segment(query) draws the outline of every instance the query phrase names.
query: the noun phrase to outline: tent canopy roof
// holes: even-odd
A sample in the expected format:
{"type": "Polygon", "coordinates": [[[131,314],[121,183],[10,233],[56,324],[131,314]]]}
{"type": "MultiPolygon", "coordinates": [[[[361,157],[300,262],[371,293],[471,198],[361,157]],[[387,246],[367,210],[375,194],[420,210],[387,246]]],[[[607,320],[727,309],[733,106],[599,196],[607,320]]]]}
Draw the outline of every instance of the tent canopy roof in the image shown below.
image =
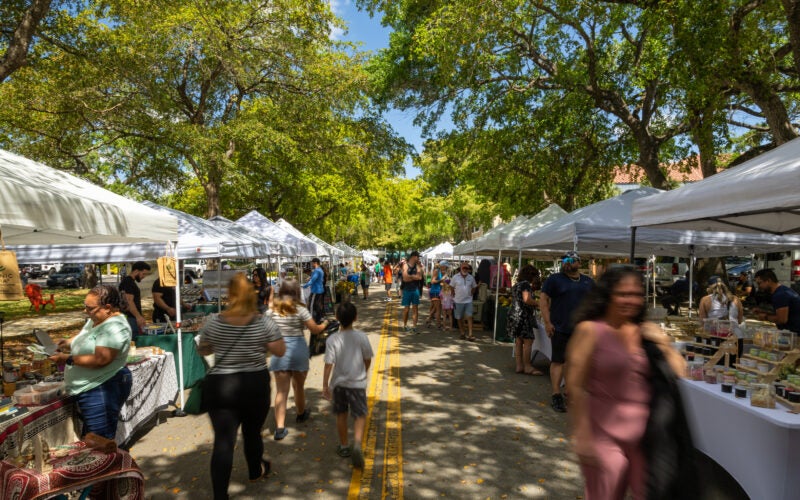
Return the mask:
{"type": "Polygon", "coordinates": [[[295,256],[301,257],[316,256],[316,246],[291,234],[258,212],[253,210],[236,221],[239,224],[243,225],[252,231],[263,233],[272,239],[280,242],[290,248],[295,256]]]}
{"type": "MultiPolygon", "coordinates": [[[[634,201],[662,191],[652,188],[639,188],[579,209],[564,217],[527,234],[521,238],[521,243],[530,253],[546,255],[559,254],[569,250],[575,250],[590,255],[629,255],[631,239],[631,213],[634,201]]],[[[636,235],[636,255],[688,256],[693,254],[699,256],[716,256],[739,255],[790,248],[800,245],[800,237],[780,237],[771,235],[644,228],[638,228],[636,235]]]]}
{"type": "Polygon", "coordinates": [[[6,245],[19,245],[115,243],[128,243],[176,240],[178,227],[176,218],[168,214],[157,212],[136,202],[116,194],[70,174],[0,149],[0,230],[6,245]]]}
{"type": "Polygon", "coordinates": [[[725,231],[782,234],[800,234],[800,137],[737,166],[723,171],[696,183],[685,185],[677,189],[634,201],[631,224],[638,227],[652,226],[710,231],[725,231]]]}

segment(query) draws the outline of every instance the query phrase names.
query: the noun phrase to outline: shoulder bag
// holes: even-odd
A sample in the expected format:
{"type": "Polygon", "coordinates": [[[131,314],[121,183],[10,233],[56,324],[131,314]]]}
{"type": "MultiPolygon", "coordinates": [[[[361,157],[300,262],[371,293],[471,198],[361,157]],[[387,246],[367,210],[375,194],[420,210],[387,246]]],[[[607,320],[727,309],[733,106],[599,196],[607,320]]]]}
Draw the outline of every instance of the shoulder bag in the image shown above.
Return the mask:
{"type": "MultiPolygon", "coordinates": [[[[192,388],[188,397],[184,405],[183,411],[188,414],[195,415],[200,415],[207,412],[207,407],[204,401],[203,394],[204,389],[205,377],[201,378],[203,379],[198,380],[192,388]]],[[[214,366],[219,365],[224,358],[235,346],[238,342],[239,336],[237,340],[226,350],[224,354],[217,358],[215,356],[215,361],[214,366]]],[[[209,374],[207,371],[206,376],[209,374]]]]}

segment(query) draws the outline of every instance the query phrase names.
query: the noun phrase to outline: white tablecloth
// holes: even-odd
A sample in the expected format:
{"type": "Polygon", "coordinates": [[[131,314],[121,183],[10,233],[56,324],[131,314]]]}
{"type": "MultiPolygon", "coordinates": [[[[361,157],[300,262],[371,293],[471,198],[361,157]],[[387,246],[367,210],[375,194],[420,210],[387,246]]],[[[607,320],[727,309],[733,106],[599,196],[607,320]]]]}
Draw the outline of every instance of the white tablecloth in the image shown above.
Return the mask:
{"type": "Polygon", "coordinates": [[[133,384],[130,396],[121,409],[117,430],[116,438],[117,444],[124,444],[138,428],[148,421],[158,412],[166,408],[175,401],[178,390],[177,376],[172,353],[167,352],[163,355],[153,356],[143,363],[128,366],[132,373],[133,384]]]}
{"type": "Polygon", "coordinates": [[[742,487],[752,499],[764,499],[775,500],[800,498],[800,415],[788,413],[784,407],[777,405],[776,409],[765,409],[750,406],[749,399],[737,399],[731,394],[722,393],[719,385],[696,381],[680,380],[680,387],[687,409],[687,417],[692,431],[695,446],[723,467],[742,487]]]}

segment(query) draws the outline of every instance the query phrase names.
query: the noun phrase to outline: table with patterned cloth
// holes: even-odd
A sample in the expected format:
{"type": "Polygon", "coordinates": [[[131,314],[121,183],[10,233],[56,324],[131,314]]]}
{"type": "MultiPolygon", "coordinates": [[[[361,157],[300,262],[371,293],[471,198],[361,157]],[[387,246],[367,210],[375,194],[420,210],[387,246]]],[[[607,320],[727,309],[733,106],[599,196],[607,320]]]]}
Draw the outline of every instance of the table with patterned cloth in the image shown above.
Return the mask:
{"type": "MultiPolygon", "coordinates": [[[[206,372],[205,364],[202,357],[197,352],[195,346],[194,337],[197,333],[183,333],[181,338],[182,342],[184,387],[189,388],[204,377],[206,372]]],[[[137,347],[155,346],[175,355],[175,366],[177,371],[177,363],[178,343],[176,334],[168,334],[164,335],[142,335],[137,338],[136,343],[137,347]]]]}
{"type": "Polygon", "coordinates": [[[151,356],[145,361],[137,364],[129,364],[128,368],[132,371],[132,388],[131,393],[121,410],[117,428],[116,443],[123,445],[128,441],[137,429],[147,422],[158,412],[166,408],[175,401],[178,390],[178,384],[173,354],[168,351],[164,354],[151,356]]]}
{"type": "Polygon", "coordinates": [[[108,454],[86,448],[84,443],[77,442],[67,456],[51,459],[52,470],[38,474],[34,469],[22,469],[9,462],[0,461],[0,500],[28,500],[49,498],[55,495],[80,490],[96,483],[102,490],[100,497],[105,498],[127,500],[144,499],[144,476],[131,456],[122,449],[108,454]]]}
{"type": "Polygon", "coordinates": [[[75,405],[72,398],[65,398],[56,400],[43,406],[28,407],[26,413],[0,423],[0,458],[5,457],[11,449],[19,448],[18,437],[18,430],[22,425],[25,442],[35,436],[41,435],[46,442],[52,445],[75,442],[79,437],[79,429],[75,427],[78,422],[75,416],[75,405]]]}

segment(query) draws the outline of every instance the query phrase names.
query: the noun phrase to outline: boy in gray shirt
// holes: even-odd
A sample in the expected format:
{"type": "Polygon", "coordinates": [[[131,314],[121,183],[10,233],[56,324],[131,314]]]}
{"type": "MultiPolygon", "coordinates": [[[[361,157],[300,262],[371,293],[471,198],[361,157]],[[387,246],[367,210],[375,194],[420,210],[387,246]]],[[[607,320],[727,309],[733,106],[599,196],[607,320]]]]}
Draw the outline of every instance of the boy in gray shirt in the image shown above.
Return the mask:
{"type": "Polygon", "coordinates": [[[373,350],[365,333],[351,328],[357,316],[356,306],[346,301],[337,308],[336,317],[340,324],[340,331],[327,339],[324,359],[325,363],[323,381],[323,398],[333,401],[333,411],[337,419],[337,427],[340,443],[337,449],[337,454],[342,457],[351,457],[353,466],[357,468],[363,468],[364,462],[361,446],[365,425],[367,410],[366,392],[367,382],[367,374],[373,355],[373,350]],[[348,443],[348,408],[354,419],[353,431],[354,439],[352,450],[348,443]]]}

